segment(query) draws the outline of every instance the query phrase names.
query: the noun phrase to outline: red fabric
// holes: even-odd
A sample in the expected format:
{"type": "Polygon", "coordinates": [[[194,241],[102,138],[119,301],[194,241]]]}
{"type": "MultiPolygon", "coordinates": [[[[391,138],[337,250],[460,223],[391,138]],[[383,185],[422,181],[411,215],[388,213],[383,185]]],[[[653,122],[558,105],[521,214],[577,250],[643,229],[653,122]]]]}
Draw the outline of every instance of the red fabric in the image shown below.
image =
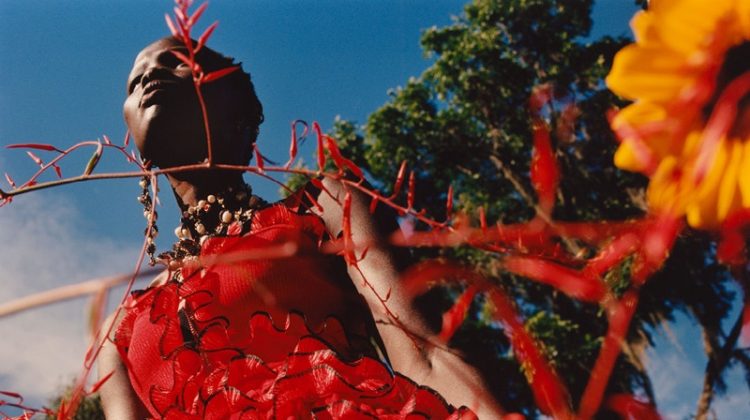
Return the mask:
{"type": "Polygon", "coordinates": [[[268,419],[307,418],[330,419],[389,418],[474,418],[469,410],[454,410],[434,391],[417,385],[401,375],[393,375],[383,363],[370,357],[349,358],[358,351],[352,346],[345,328],[337,318],[291,312],[285,308],[307,307],[328,308],[347,301],[343,291],[332,284],[314,253],[324,233],[322,222],[315,216],[298,214],[285,205],[276,205],[256,212],[251,233],[242,237],[211,238],[204,246],[200,257],[206,268],[184,267],[182,282],[172,281],[132,296],[127,305],[127,312],[117,331],[116,343],[128,368],[133,387],[153,417],[171,419],[268,419]],[[246,255],[280,246],[287,243],[295,244],[296,255],[291,258],[267,258],[217,263],[216,256],[246,255]]]}

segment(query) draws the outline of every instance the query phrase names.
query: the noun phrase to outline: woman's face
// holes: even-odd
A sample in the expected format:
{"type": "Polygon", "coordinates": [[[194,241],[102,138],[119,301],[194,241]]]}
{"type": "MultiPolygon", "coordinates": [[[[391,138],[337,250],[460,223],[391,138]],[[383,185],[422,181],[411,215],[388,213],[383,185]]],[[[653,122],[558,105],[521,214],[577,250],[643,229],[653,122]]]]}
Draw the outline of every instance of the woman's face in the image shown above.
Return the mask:
{"type": "MultiPolygon", "coordinates": [[[[125,120],[136,145],[144,159],[149,160],[155,165],[163,168],[200,162],[206,158],[207,152],[203,119],[189,66],[180,61],[171,51],[178,51],[188,56],[186,46],[172,37],[159,40],[143,49],[137,56],[127,81],[127,95],[123,108],[125,120]]],[[[226,133],[226,127],[229,123],[226,110],[227,96],[231,90],[220,80],[203,88],[203,95],[212,118],[209,122],[211,127],[212,138],[220,137],[226,133]]]]}

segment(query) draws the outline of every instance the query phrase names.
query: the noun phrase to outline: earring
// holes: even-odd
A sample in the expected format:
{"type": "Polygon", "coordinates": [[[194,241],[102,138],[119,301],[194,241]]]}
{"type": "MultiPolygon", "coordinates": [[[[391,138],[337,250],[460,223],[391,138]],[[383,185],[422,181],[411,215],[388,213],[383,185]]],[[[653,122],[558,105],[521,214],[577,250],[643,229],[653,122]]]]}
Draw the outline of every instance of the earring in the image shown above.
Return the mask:
{"type": "Polygon", "coordinates": [[[156,224],[157,214],[154,209],[152,213],[153,206],[153,202],[151,197],[149,188],[151,183],[150,176],[146,175],[140,180],[139,184],[142,189],[141,195],[139,195],[138,200],[144,207],[144,216],[147,220],[148,224],[144,232],[147,244],[146,251],[149,257],[149,265],[153,266],[157,263],[154,255],[156,251],[156,247],[154,240],[158,234],[158,228],[156,224]]]}

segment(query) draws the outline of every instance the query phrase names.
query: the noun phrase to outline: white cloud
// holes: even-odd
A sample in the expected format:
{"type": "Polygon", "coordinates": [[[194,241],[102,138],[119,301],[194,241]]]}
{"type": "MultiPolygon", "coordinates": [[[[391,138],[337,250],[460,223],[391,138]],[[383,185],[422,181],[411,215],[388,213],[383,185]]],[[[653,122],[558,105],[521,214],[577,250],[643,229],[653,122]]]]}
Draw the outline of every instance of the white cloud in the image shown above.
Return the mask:
{"type": "MultiPolygon", "coordinates": [[[[139,244],[119,245],[113,240],[83,236],[79,228],[83,217],[69,199],[53,194],[31,194],[17,198],[12,204],[0,209],[0,302],[6,302],[29,294],[102,276],[128,272],[134,264],[139,244]]],[[[44,403],[81,370],[87,343],[85,326],[89,299],[77,299],[72,301],[54,304],[0,319],[0,390],[19,392],[33,405],[44,403]]],[[[119,299],[117,292],[113,292],[111,299],[119,299]]]]}
{"type": "Polygon", "coordinates": [[[650,352],[647,366],[652,382],[657,402],[660,412],[668,418],[675,419],[686,418],[695,408],[695,403],[700,392],[702,375],[695,361],[690,360],[682,354],[666,349],[658,349],[661,353],[650,352]]]}
{"type": "Polygon", "coordinates": [[[716,398],[712,406],[712,408],[716,415],[716,419],[746,419],[750,410],[750,391],[744,377],[744,371],[739,365],[735,365],[727,374],[726,381],[728,386],[726,395],[716,398]]]}
{"type": "MultiPolygon", "coordinates": [[[[667,419],[678,419],[692,418],[702,388],[706,358],[703,352],[699,327],[686,317],[678,314],[673,325],[675,342],[663,335],[656,335],[656,347],[648,351],[647,369],[651,378],[659,411],[667,419]]],[[[743,373],[739,367],[735,367],[726,375],[727,393],[714,399],[711,407],[717,419],[747,419],[746,413],[750,412],[750,393],[743,377],[743,373]]]]}

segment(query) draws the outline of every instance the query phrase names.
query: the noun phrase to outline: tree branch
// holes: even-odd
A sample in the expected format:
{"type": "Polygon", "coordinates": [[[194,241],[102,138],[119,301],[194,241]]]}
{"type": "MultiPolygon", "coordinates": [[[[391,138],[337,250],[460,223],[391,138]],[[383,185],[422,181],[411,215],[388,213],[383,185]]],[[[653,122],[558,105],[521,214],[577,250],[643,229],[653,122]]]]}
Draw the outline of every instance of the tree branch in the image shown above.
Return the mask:
{"type": "Polygon", "coordinates": [[[716,342],[711,339],[710,335],[704,327],[702,334],[708,360],[705,371],[702,391],[699,397],[696,410],[696,419],[701,420],[706,419],[715,393],[715,388],[716,384],[732,359],[733,355],[733,351],[739,338],[743,323],[743,315],[740,313],[724,343],[719,349],[716,342]]]}

